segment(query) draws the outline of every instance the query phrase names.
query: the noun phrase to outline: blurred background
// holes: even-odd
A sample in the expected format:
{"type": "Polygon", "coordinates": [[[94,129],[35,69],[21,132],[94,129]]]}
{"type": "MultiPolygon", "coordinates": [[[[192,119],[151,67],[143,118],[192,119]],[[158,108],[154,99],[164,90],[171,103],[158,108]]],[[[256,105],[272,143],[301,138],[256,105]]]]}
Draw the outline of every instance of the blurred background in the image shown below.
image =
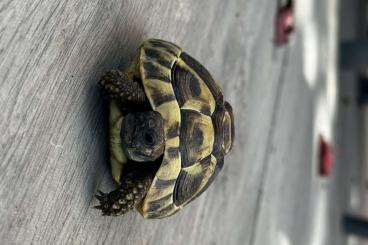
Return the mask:
{"type": "Polygon", "coordinates": [[[341,153],[341,179],[345,179],[346,190],[347,194],[347,201],[344,206],[345,214],[342,222],[345,232],[350,235],[347,236],[347,244],[368,244],[367,207],[368,182],[367,133],[367,86],[368,38],[368,18],[368,1],[341,1],[339,21],[340,25],[339,30],[339,49],[340,53],[338,78],[340,87],[340,98],[342,103],[340,111],[341,121],[340,139],[342,152],[341,153]]]}
{"type": "Polygon", "coordinates": [[[100,0],[81,1],[5,0],[0,3],[0,244],[212,244],[279,245],[368,245],[368,111],[368,0],[220,0],[198,1],[190,0],[158,1],[100,0]],[[151,37],[164,39],[176,43],[207,67],[223,88],[224,95],[234,108],[236,131],[235,147],[225,160],[224,168],[207,192],[177,214],[164,220],[145,220],[135,211],[120,217],[103,217],[93,207],[97,203],[94,196],[98,189],[108,191],[114,189],[106,149],[106,105],[96,84],[103,73],[127,63],[142,41],[151,37]]]}

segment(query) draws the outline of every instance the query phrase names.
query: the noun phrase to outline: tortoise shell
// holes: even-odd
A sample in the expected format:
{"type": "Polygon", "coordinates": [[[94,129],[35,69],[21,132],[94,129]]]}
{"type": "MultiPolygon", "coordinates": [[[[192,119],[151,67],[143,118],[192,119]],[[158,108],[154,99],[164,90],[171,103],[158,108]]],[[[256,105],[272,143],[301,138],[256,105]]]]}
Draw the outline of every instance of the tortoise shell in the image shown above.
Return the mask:
{"type": "Polygon", "coordinates": [[[205,68],[197,61],[174,44],[163,40],[151,39],[143,43],[139,50],[137,65],[145,92],[151,105],[152,109],[160,113],[164,120],[165,149],[162,162],[144,199],[138,209],[145,218],[162,218],[173,214],[195,198],[206,189],[216,176],[223,165],[224,155],[231,149],[234,136],[234,123],[231,105],[223,100],[223,96],[220,88],[205,68]]]}

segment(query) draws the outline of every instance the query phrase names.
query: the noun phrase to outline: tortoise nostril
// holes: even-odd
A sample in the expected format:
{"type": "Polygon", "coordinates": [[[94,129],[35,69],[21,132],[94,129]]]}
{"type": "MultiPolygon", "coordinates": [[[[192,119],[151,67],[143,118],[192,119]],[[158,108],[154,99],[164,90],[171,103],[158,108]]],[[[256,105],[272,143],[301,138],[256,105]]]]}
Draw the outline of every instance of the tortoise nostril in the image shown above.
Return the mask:
{"type": "Polygon", "coordinates": [[[154,142],[154,140],[151,134],[147,133],[146,132],[144,137],[146,142],[146,143],[151,144],[155,143],[154,142]]]}

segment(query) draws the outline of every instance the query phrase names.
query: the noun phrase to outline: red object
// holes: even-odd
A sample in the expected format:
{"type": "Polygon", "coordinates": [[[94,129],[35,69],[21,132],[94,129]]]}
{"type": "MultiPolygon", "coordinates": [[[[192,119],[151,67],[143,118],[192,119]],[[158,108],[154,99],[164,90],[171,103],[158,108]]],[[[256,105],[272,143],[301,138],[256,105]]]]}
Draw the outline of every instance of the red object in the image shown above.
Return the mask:
{"type": "Polygon", "coordinates": [[[321,176],[328,176],[331,174],[334,162],[334,158],[333,149],[331,145],[322,137],[324,136],[320,136],[319,149],[319,157],[320,167],[319,171],[321,176]]]}
{"type": "Polygon", "coordinates": [[[279,9],[277,15],[276,19],[275,34],[275,43],[277,46],[281,46],[287,43],[290,33],[294,30],[294,26],[293,5],[293,1],[289,0],[287,4],[279,9]]]}

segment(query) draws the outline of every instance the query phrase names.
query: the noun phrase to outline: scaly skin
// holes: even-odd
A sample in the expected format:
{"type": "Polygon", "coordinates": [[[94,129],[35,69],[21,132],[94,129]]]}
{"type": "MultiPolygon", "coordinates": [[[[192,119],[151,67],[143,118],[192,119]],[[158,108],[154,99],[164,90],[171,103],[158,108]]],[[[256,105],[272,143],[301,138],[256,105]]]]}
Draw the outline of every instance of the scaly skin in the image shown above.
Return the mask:
{"type": "Polygon", "coordinates": [[[99,195],[96,195],[96,198],[100,201],[100,205],[94,207],[102,210],[102,214],[106,216],[119,216],[124,214],[130,210],[134,209],[142,200],[147,192],[154,175],[146,173],[144,174],[133,171],[122,177],[122,183],[119,188],[107,194],[99,191],[99,195]]]}
{"type": "Polygon", "coordinates": [[[148,101],[143,88],[141,84],[137,81],[136,81],[131,77],[124,73],[118,70],[111,70],[104,75],[100,80],[99,83],[102,87],[105,93],[112,99],[117,101],[123,109],[127,108],[132,105],[143,105],[148,103],[148,101]]]}

